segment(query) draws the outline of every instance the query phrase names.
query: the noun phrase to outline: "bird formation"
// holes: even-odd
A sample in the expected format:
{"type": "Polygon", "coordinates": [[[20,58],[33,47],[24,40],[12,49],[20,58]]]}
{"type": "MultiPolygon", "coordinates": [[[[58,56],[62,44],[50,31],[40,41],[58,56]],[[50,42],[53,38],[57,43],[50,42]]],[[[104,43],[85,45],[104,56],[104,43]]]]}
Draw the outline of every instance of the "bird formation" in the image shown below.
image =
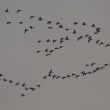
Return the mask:
{"type": "MultiPolygon", "coordinates": [[[[44,42],[54,44],[59,43],[59,46],[57,46],[51,49],[46,48],[42,50],[36,50],[36,54],[37,52],[38,54],[42,52],[46,53],[45,56],[49,56],[57,50],[64,48],[64,45],[63,45],[67,40],[68,42],[74,38],[78,42],[84,39],[87,39],[88,44],[89,43],[93,41],[95,42],[95,45],[99,45],[99,46],[103,45],[105,47],[110,47],[110,43],[105,43],[102,41],[98,39],[96,40],[94,40],[94,35],[95,36],[101,32],[101,28],[96,26],[95,24],[90,25],[90,27],[94,30],[96,30],[93,33],[93,36],[91,35],[90,34],[80,35],[79,34],[78,30],[74,28],[75,29],[71,28],[73,29],[64,26],[61,22],[57,21],[49,20],[45,21],[46,20],[42,17],[38,17],[34,15],[32,15],[28,17],[28,21],[29,20],[35,19],[37,23],[39,23],[43,21],[44,24],[46,24],[48,30],[51,31],[55,29],[56,27],[60,30],[62,30],[68,34],[72,34],[70,35],[64,35],[63,37],[55,38],[57,39],[47,38],[47,39],[43,41],[44,40],[39,40],[35,43],[40,44],[44,42]]],[[[61,80],[73,77],[77,79],[78,78],[82,76],[86,76],[88,74],[92,74],[96,72],[109,66],[110,66],[110,63],[102,65],[103,66],[98,66],[94,68],[93,67],[97,64],[93,62],[93,63],[84,65],[86,68],[89,67],[93,69],[90,71],[84,71],[84,70],[79,73],[80,74],[73,73],[65,75],[58,75],[54,74],[53,70],[51,69],[48,73],[47,75],[43,76],[42,80],[45,80],[49,78],[54,79],[61,79],[61,80]]],[[[11,80],[3,76],[5,75],[1,74],[0,75],[0,81],[2,82],[6,82],[10,84],[12,84],[16,87],[20,86],[19,87],[23,88],[23,90],[28,91],[36,91],[38,87],[39,89],[41,86],[41,84],[37,84],[34,86],[27,86],[29,85],[25,82],[21,83],[22,82],[17,82],[13,80],[11,80]]],[[[32,30],[38,27],[34,26],[36,25],[30,25],[27,27],[25,27],[23,31],[25,35],[32,30]]],[[[71,24],[74,26],[81,26],[81,25],[85,27],[89,25],[89,24],[85,22],[86,21],[80,23],[76,21],[71,24]]],[[[23,13],[23,10],[21,9],[19,9],[14,12],[17,14],[23,13]]],[[[10,25],[14,23],[15,22],[8,20],[10,21],[6,21],[6,25],[10,25]]],[[[11,11],[8,9],[6,9],[5,8],[4,13],[9,14],[11,11]]],[[[26,24],[26,22],[20,21],[19,20],[18,24],[26,24]]],[[[26,94],[22,93],[21,96],[22,97],[26,96],[26,94]]]]}

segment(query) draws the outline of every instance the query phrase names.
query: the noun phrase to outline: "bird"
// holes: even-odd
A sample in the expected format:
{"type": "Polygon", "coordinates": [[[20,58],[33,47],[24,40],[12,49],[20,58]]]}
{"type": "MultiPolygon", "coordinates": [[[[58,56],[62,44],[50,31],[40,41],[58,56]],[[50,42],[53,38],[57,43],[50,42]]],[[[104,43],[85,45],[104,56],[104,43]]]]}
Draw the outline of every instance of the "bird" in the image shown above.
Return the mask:
{"type": "Polygon", "coordinates": [[[61,76],[57,76],[56,79],[61,78],[61,76]]]}
{"type": "Polygon", "coordinates": [[[33,26],[29,26],[30,29],[33,29],[35,27],[33,26]]]}
{"type": "Polygon", "coordinates": [[[85,66],[87,67],[91,65],[87,64],[85,66]]]}
{"type": "Polygon", "coordinates": [[[43,76],[43,79],[46,79],[47,77],[48,76],[43,76]]]}
{"type": "Polygon", "coordinates": [[[66,75],[66,77],[71,77],[71,75],[66,75]]]}
{"type": "Polygon", "coordinates": [[[98,68],[101,69],[106,68],[102,66],[103,67],[98,68]]]}
{"type": "Polygon", "coordinates": [[[97,27],[96,29],[97,33],[98,31],[99,33],[101,28],[97,27]]]}
{"type": "Polygon", "coordinates": [[[84,22],[81,24],[84,26],[87,24],[84,22]]]}
{"type": "Polygon", "coordinates": [[[47,28],[49,29],[53,29],[53,27],[51,26],[49,27],[47,28]]]}
{"type": "Polygon", "coordinates": [[[54,51],[55,50],[50,50],[50,53],[53,53],[54,51]]]}
{"type": "Polygon", "coordinates": [[[40,85],[36,85],[36,87],[40,88],[42,86],[40,85]]]}
{"type": "Polygon", "coordinates": [[[47,42],[50,42],[51,40],[49,38],[45,41],[47,42]]]}
{"type": "Polygon", "coordinates": [[[96,40],[96,46],[100,41],[101,40],[96,40]]]}
{"type": "Polygon", "coordinates": [[[6,23],[6,24],[10,24],[13,23],[9,21],[7,22],[6,23]]]}
{"type": "Polygon", "coordinates": [[[60,49],[57,47],[53,48],[56,49],[60,49]]]}
{"type": "Polygon", "coordinates": [[[77,22],[72,23],[75,25],[76,25],[79,23],[77,22]]]}
{"type": "Polygon", "coordinates": [[[29,30],[25,28],[24,33],[24,34],[29,31],[29,30]]]}
{"type": "Polygon", "coordinates": [[[88,74],[83,71],[81,73],[84,77],[86,74],[88,74]]]}
{"type": "Polygon", "coordinates": [[[59,48],[63,48],[65,46],[59,46],[59,48]]]}
{"type": "Polygon", "coordinates": [[[76,75],[75,78],[77,78],[81,75],[76,75]]]}
{"type": "Polygon", "coordinates": [[[65,28],[65,31],[71,30],[69,28],[65,28]]]}
{"type": "Polygon", "coordinates": [[[24,24],[21,20],[19,23],[20,24],[24,24]]]}
{"type": "Polygon", "coordinates": [[[27,85],[24,83],[23,82],[22,87],[25,87],[27,85]]]}
{"type": "Polygon", "coordinates": [[[91,71],[90,71],[86,74],[91,74],[91,71]]]}
{"type": "Polygon", "coordinates": [[[52,79],[53,79],[58,76],[56,75],[52,75],[52,79]]]}
{"type": "Polygon", "coordinates": [[[62,79],[65,79],[67,77],[63,76],[62,79]]]}
{"type": "Polygon", "coordinates": [[[96,27],[95,24],[92,24],[91,27],[96,27]]]}
{"type": "Polygon", "coordinates": [[[39,40],[38,39],[37,43],[41,43],[43,41],[39,40]]]}
{"type": "Polygon", "coordinates": [[[73,73],[71,75],[73,76],[77,75],[73,73]]]}
{"type": "Polygon", "coordinates": [[[77,34],[76,29],[75,31],[74,29],[73,34],[77,34]]]}
{"type": "Polygon", "coordinates": [[[42,17],[38,17],[39,22],[40,21],[43,21],[43,18],[42,17]]]}
{"type": "Polygon", "coordinates": [[[62,26],[60,23],[59,28],[64,28],[63,25],[62,26]]]}
{"type": "Polygon", "coordinates": [[[53,43],[54,43],[58,40],[56,40],[54,38],[53,43]]]}
{"type": "Polygon", "coordinates": [[[65,40],[70,40],[68,36],[66,36],[65,40]]]}
{"type": "Polygon", "coordinates": [[[35,18],[35,16],[30,16],[29,19],[35,18]]]}
{"type": "Polygon", "coordinates": [[[85,36],[81,36],[77,38],[77,42],[78,41],[84,37],[85,36]]]}
{"type": "Polygon", "coordinates": [[[10,12],[9,9],[6,9],[5,12],[8,13],[10,12]]]}
{"type": "Polygon", "coordinates": [[[18,13],[22,11],[22,10],[19,9],[15,12],[18,13]]]}
{"type": "Polygon", "coordinates": [[[96,71],[99,70],[99,66],[98,68],[97,66],[96,71]]]}
{"type": "Polygon", "coordinates": [[[49,75],[50,77],[53,72],[52,68],[49,72],[49,75]]]}
{"type": "Polygon", "coordinates": [[[4,78],[3,79],[4,82],[8,81],[8,79],[4,78]]]}
{"type": "Polygon", "coordinates": [[[42,51],[39,50],[37,51],[36,52],[36,53],[40,53],[42,51]]]}
{"type": "Polygon", "coordinates": [[[90,38],[88,39],[88,43],[94,39],[90,38]]]}
{"type": "Polygon", "coordinates": [[[35,91],[36,89],[37,88],[30,87],[27,89],[32,89],[30,90],[35,91]]]}
{"type": "Polygon", "coordinates": [[[24,97],[25,95],[26,94],[21,94],[21,97],[24,97]]]}
{"type": "Polygon", "coordinates": [[[60,44],[62,44],[64,41],[65,40],[60,40],[60,44]]]}
{"type": "Polygon", "coordinates": [[[26,87],[24,89],[26,90],[30,89],[26,87]]]}
{"type": "Polygon", "coordinates": [[[95,65],[97,63],[91,63],[91,67],[95,65]]]}
{"type": "Polygon", "coordinates": [[[99,45],[105,44],[103,43],[105,42],[100,42],[100,44],[99,45]]]}
{"type": "Polygon", "coordinates": [[[19,85],[21,83],[16,82],[18,83],[15,83],[15,86],[19,85]]]}
{"type": "Polygon", "coordinates": [[[49,49],[45,49],[45,52],[49,52],[49,49]]]}
{"type": "Polygon", "coordinates": [[[48,56],[52,54],[47,54],[44,56],[48,56]]]}
{"type": "Polygon", "coordinates": [[[52,22],[53,21],[49,21],[46,23],[50,25],[52,22]]]}
{"type": "Polygon", "coordinates": [[[104,66],[108,66],[108,64],[104,64],[104,66]]]}
{"type": "Polygon", "coordinates": [[[110,44],[106,44],[105,47],[106,47],[110,46],[110,44]]]}
{"type": "Polygon", "coordinates": [[[9,80],[9,83],[13,83],[13,81],[11,80],[9,80]]]}
{"type": "Polygon", "coordinates": [[[61,23],[60,22],[56,22],[56,25],[60,25],[61,23]]]}
{"type": "Polygon", "coordinates": [[[0,77],[3,77],[3,74],[0,74],[0,77]]]}

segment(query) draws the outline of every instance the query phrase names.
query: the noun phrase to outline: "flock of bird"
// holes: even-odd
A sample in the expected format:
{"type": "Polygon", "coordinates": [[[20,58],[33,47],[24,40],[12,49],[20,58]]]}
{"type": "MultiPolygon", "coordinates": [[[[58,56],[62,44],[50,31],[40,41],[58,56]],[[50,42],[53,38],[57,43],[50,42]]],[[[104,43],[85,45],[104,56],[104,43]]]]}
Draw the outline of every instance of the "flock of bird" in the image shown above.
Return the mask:
{"type": "MultiPolygon", "coordinates": [[[[87,39],[87,42],[90,43],[92,41],[96,42],[95,43],[95,45],[99,45],[99,46],[103,45],[105,47],[110,47],[110,43],[104,43],[103,41],[96,39],[98,40],[94,40],[94,36],[100,33],[101,32],[101,28],[96,26],[95,24],[90,25],[91,28],[96,30],[93,33],[93,36],[88,34],[82,35],[76,37],[77,34],[78,36],[78,32],[75,28],[74,30],[66,27],[65,29],[64,25],[61,22],[57,21],[55,22],[51,20],[47,21],[46,20],[47,29],[49,30],[53,30],[54,28],[53,24],[57,26],[60,30],[61,29],[66,32],[70,34],[71,33],[72,35],[71,36],[67,35],[58,39],[47,38],[45,41],[41,40],[39,40],[38,39],[37,44],[40,44],[44,42],[49,43],[56,44],[54,43],[59,43],[59,46],[57,46],[52,49],[45,48],[43,51],[44,52],[46,53],[45,56],[49,56],[50,55],[57,50],[62,49],[60,48],[64,48],[64,47],[63,43],[67,41],[69,41],[76,38],[77,43],[78,42],[83,39],[87,39]]],[[[98,71],[99,70],[103,69],[109,66],[110,66],[110,63],[106,64],[102,65],[104,66],[98,66],[94,69],[91,70],[93,71],[86,71],[88,72],[82,71],[78,74],[74,73],[63,75],[63,76],[55,74],[54,73],[52,69],[49,71],[47,75],[43,76],[42,80],[45,80],[49,78],[56,79],[63,79],[61,80],[72,77],[77,78],[79,78],[81,76],[85,76],[89,74],[92,74],[98,71]]],[[[3,74],[0,74],[0,81],[6,82],[12,84],[13,82],[14,86],[19,86],[23,88],[24,90],[29,91],[27,90],[32,91],[36,91],[38,87],[39,89],[41,86],[41,84],[37,84],[33,87],[28,87],[27,83],[26,82],[20,83],[21,82],[16,82],[5,77],[4,76],[3,74]]],[[[37,22],[41,22],[44,21],[44,18],[40,17],[38,17],[31,15],[30,17],[29,15],[29,20],[34,19],[36,19],[37,22]]],[[[31,25],[29,26],[27,26],[29,27],[24,29],[24,34],[25,34],[33,29],[35,29],[35,26],[31,25]]],[[[85,21],[81,23],[77,22],[73,22],[72,25],[77,26],[79,24],[83,26],[89,25],[85,22],[85,21]]],[[[93,63],[89,64],[86,64],[85,67],[91,67],[91,68],[95,66],[96,64],[97,63],[93,63]]],[[[19,9],[17,11],[16,9],[16,14],[21,13],[22,13],[23,10],[19,9]]],[[[8,9],[4,10],[4,13],[10,13],[10,11],[11,10],[8,9]]],[[[7,20],[6,25],[9,25],[13,23],[12,21],[8,21],[7,20]]],[[[20,20],[19,24],[25,24],[25,22],[21,21],[20,20]]],[[[40,49],[35,52],[38,53],[42,52],[42,49],[41,51],[40,49]]],[[[22,95],[21,93],[21,97],[24,97],[25,96],[24,92],[22,95]]]]}

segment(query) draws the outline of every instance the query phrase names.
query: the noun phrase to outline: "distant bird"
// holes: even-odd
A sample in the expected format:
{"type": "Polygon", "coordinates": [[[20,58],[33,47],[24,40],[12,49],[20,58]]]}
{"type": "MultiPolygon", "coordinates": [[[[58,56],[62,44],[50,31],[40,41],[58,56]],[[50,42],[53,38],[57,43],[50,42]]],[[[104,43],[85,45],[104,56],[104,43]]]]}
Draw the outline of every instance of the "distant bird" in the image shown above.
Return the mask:
{"type": "Polygon", "coordinates": [[[33,29],[35,27],[33,26],[29,26],[30,29],[33,29]]]}
{"type": "Polygon", "coordinates": [[[13,23],[9,21],[7,22],[6,23],[6,24],[10,24],[13,23]]]}
{"type": "Polygon", "coordinates": [[[53,29],[53,27],[51,26],[49,27],[47,28],[49,29],[53,29]]]}
{"type": "Polygon", "coordinates": [[[72,76],[75,76],[77,74],[72,73],[72,76]]]}
{"type": "Polygon", "coordinates": [[[52,79],[53,79],[58,76],[56,75],[52,75],[52,79]]]}
{"type": "Polygon", "coordinates": [[[25,24],[23,22],[19,22],[19,24],[25,24]]]}
{"type": "Polygon", "coordinates": [[[50,50],[50,53],[53,53],[54,51],[55,50],[50,50]]]}
{"type": "Polygon", "coordinates": [[[69,28],[65,28],[65,31],[71,30],[69,28]]]}
{"type": "Polygon", "coordinates": [[[47,76],[44,76],[43,79],[47,79],[47,76]]]}
{"type": "Polygon", "coordinates": [[[29,19],[35,18],[35,16],[30,16],[29,19]]]}
{"type": "Polygon", "coordinates": [[[91,65],[87,64],[85,66],[87,67],[91,65]]]}
{"type": "Polygon", "coordinates": [[[50,77],[53,72],[52,68],[49,72],[49,75],[50,77]]]}
{"type": "Polygon", "coordinates": [[[81,75],[76,75],[75,78],[77,78],[81,75]]]}
{"type": "Polygon", "coordinates": [[[47,42],[50,42],[51,40],[49,38],[45,41],[47,42]]]}
{"type": "Polygon", "coordinates": [[[61,23],[60,22],[56,22],[56,25],[60,25],[61,23]]]}
{"type": "Polygon", "coordinates": [[[26,90],[30,89],[26,87],[24,89],[26,90]]]}
{"type": "Polygon", "coordinates": [[[63,76],[62,79],[65,79],[67,77],[63,76]]]}
{"type": "Polygon", "coordinates": [[[95,65],[97,63],[91,63],[91,67],[95,65]]]}
{"type": "Polygon", "coordinates": [[[21,83],[15,83],[16,86],[20,84],[21,83]]]}
{"type": "Polygon", "coordinates": [[[98,31],[99,33],[101,28],[97,27],[96,29],[97,33],[98,31]]]}
{"type": "Polygon", "coordinates": [[[98,44],[100,41],[101,40],[96,40],[96,44],[98,44]]]}
{"type": "Polygon", "coordinates": [[[48,21],[47,24],[50,24],[48,25],[52,24],[52,21],[48,21]]]}
{"type": "Polygon", "coordinates": [[[59,25],[59,28],[64,28],[63,25],[59,25]]]}
{"type": "Polygon", "coordinates": [[[91,36],[89,36],[88,39],[88,43],[93,40],[91,36]]]}
{"type": "Polygon", "coordinates": [[[22,10],[19,9],[15,12],[18,13],[22,11],[22,10]]]}
{"type": "Polygon", "coordinates": [[[84,76],[88,74],[84,72],[86,71],[82,71],[81,74],[84,76]]]}
{"type": "Polygon", "coordinates": [[[99,42],[101,43],[99,45],[105,44],[103,42],[99,42]]]}
{"type": "Polygon", "coordinates": [[[90,37],[90,35],[86,34],[85,37],[90,37]]]}
{"type": "Polygon", "coordinates": [[[57,76],[56,79],[61,78],[61,76],[57,76]]]}
{"type": "Polygon", "coordinates": [[[45,52],[49,52],[49,49],[45,49],[45,52]]]}
{"type": "Polygon", "coordinates": [[[6,9],[5,12],[8,13],[10,12],[9,9],[6,9]]]}
{"type": "Polygon", "coordinates": [[[36,88],[31,87],[27,89],[31,89],[33,91],[37,90],[36,89],[36,88]]]}
{"type": "Polygon", "coordinates": [[[92,24],[91,27],[96,27],[95,24],[92,24]]]}
{"type": "Polygon", "coordinates": [[[99,66],[98,68],[97,66],[96,71],[99,70],[99,66]]]}
{"type": "Polygon", "coordinates": [[[90,71],[86,74],[91,74],[93,72],[90,71]]]}
{"type": "Polygon", "coordinates": [[[48,56],[52,54],[47,54],[44,56],[48,56]]]}
{"type": "Polygon", "coordinates": [[[9,83],[13,83],[13,81],[11,80],[9,80],[9,83]]]}
{"type": "Polygon", "coordinates": [[[56,40],[54,38],[53,43],[54,43],[58,40],[56,40]]]}
{"type": "Polygon", "coordinates": [[[36,87],[40,88],[42,86],[40,85],[36,85],[36,87]]]}
{"type": "Polygon", "coordinates": [[[71,75],[66,75],[66,77],[71,77],[71,75]]]}
{"type": "Polygon", "coordinates": [[[78,41],[84,37],[85,36],[81,36],[77,38],[77,42],[78,41]]]}
{"type": "Polygon", "coordinates": [[[23,82],[22,87],[25,87],[27,85],[24,83],[23,82]]]}
{"type": "Polygon", "coordinates": [[[62,44],[64,41],[65,40],[60,40],[60,44],[62,44]]]}
{"type": "Polygon", "coordinates": [[[63,48],[65,46],[59,46],[59,48],[63,48]]]}
{"type": "Polygon", "coordinates": [[[56,49],[60,49],[57,47],[53,48],[56,49]]]}
{"type": "Polygon", "coordinates": [[[43,21],[43,18],[42,17],[38,17],[39,22],[40,21],[43,21]]]}
{"type": "Polygon", "coordinates": [[[38,39],[37,43],[41,43],[43,41],[39,40],[38,39]]]}
{"type": "Polygon", "coordinates": [[[0,74],[0,77],[4,76],[2,75],[4,74],[0,74]]]}
{"type": "Polygon", "coordinates": [[[30,30],[26,29],[24,30],[24,34],[30,30]]]}
{"type": "Polygon", "coordinates": [[[103,67],[98,68],[101,69],[106,68],[102,66],[103,67]]]}
{"type": "Polygon", "coordinates": [[[87,24],[84,22],[81,24],[84,26],[87,24]]]}
{"type": "Polygon", "coordinates": [[[68,36],[66,36],[65,40],[70,40],[68,36]]]}
{"type": "Polygon", "coordinates": [[[73,34],[77,34],[76,29],[75,31],[74,29],[73,34]]]}
{"type": "Polygon", "coordinates": [[[3,79],[4,82],[8,81],[8,79],[4,78],[3,79]]]}
{"type": "Polygon", "coordinates": [[[40,53],[42,51],[39,50],[37,51],[36,52],[36,53],[40,53]]]}
{"type": "Polygon", "coordinates": [[[104,66],[108,66],[110,64],[104,64],[104,66]]]}
{"type": "Polygon", "coordinates": [[[106,47],[110,46],[110,44],[106,44],[105,47],[106,47]]]}
{"type": "Polygon", "coordinates": [[[79,23],[77,22],[72,23],[75,25],[76,25],[79,23]]]}
{"type": "Polygon", "coordinates": [[[26,94],[21,94],[21,97],[24,97],[25,95],[26,94]]]}

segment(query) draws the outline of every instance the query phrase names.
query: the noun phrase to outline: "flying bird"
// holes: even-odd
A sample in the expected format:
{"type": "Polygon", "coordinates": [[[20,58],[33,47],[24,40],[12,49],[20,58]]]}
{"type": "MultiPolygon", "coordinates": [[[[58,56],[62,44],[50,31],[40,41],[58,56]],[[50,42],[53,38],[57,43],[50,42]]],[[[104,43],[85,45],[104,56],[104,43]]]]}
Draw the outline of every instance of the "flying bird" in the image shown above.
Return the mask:
{"type": "Polygon", "coordinates": [[[39,22],[40,21],[43,21],[43,18],[42,17],[38,17],[39,22]]]}
{"type": "Polygon", "coordinates": [[[45,41],[47,42],[50,42],[51,40],[49,38],[45,41]]]}
{"type": "Polygon", "coordinates": [[[7,22],[6,23],[6,24],[10,24],[13,23],[9,21],[7,22]]]}
{"type": "Polygon", "coordinates": [[[96,43],[97,44],[101,41],[99,40],[97,40],[96,43]]]}
{"type": "Polygon", "coordinates": [[[36,52],[36,53],[40,53],[42,51],[39,50],[37,51],[36,52]]]}
{"type": "Polygon", "coordinates": [[[30,16],[29,19],[35,18],[35,16],[30,16]]]}
{"type": "Polygon", "coordinates": [[[60,22],[56,22],[56,25],[60,25],[61,23],[60,22]]]}
{"type": "Polygon", "coordinates": [[[99,45],[105,44],[103,43],[105,42],[100,42],[100,44],[99,45]]]}
{"type": "Polygon", "coordinates": [[[91,67],[95,65],[97,63],[91,63],[91,67]]]}
{"type": "Polygon", "coordinates": [[[56,75],[52,75],[52,79],[53,79],[58,76],[56,75]]]}
{"type": "Polygon", "coordinates": [[[77,78],[81,75],[76,75],[75,78],[77,78]]]}
{"type": "Polygon", "coordinates": [[[22,11],[22,10],[19,9],[15,12],[18,13],[22,11]]]}
{"type": "Polygon", "coordinates": [[[52,24],[52,21],[48,21],[47,24],[50,24],[48,25],[52,24]]]}
{"type": "Polygon", "coordinates": [[[8,13],[10,12],[9,9],[6,9],[5,12],[8,13]]]}
{"type": "Polygon", "coordinates": [[[47,28],[49,29],[53,29],[53,27],[51,26],[49,27],[47,28]]]}
{"type": "Polygon", "coordinates": [[[73,34],[77,34],[76,29],[75,31],[74,29],[73,34]]]}
{"type": "Polygon", "coordinates": [[[96,27],[95,24],[92,24],[91,27],[96,27]]]}
{"type": "Polygon", "coordinates": [[[13,83],[13,81],[11,80],[9,80],[9,83],[13,83]]]}
{"type": "Polygon", "coordinates": [[[63,25],[59,25],[59,28],[64,28],[63,25]]]}
{"type": "Polygon", "coordinates": [[[81,74],[84,76],[88,74],[84,72],[86,71],[82,71],[81,74]]]}
{"type": "Polygon", "coordinates": [[[79,23],[77,22],[72,23],[75,25],[76,25],[79,23]]]}
{"type": "Polygon", "coordinates": [[[81,24],[84,26],[87,24],[84,22],[81,24]]]}
{"type": "Polygon", "coordinates": [[[37,42],[37,43],[41,43],[43,41],[40,40],[38,41],[37,42]]]}
{"type": "Polygon", "coordinates": [[[19,22],[19,24],[25,24],[23,22],[19,22]]]}
{"type": "Polygon", "coordinates": [[[25,95],[26,94],[21,94],[21,97],[24,97],[25,95]]]}
{"type": "Polygon", "coordinates": [[[77,38],[77,42],[78,41],[84,37],[85,36],[81,36],[77,38]]]}
{"type": "Polygon", "coordinates": [[[40,85],[36,85],[36,87],[40,88],[42,86],[40,85]]]}
{"type": "Polygon", "coordinates": [[[110,46],[110,44],[106,44],[105,47],[106,47],[110,46]]]}
{"type": "Polygon", "coordinates": [[[24,30],[24,34],[30,30],[26,29],[24,30]]]}
{"type": "Polygon", "coordinates": [[[53,43],[54,43],[58,40],[56,40],[54,38],[53,43]]]}
{"type": "Polygon", "coordinates": [[[29,26],[30,29],[33,29],[35,27],[33,26],[29,26]]]}
{"type": "Polygon", "coordinates": [[[65,28],[65,31],[71,30],[69,28],[65,28]]]}

